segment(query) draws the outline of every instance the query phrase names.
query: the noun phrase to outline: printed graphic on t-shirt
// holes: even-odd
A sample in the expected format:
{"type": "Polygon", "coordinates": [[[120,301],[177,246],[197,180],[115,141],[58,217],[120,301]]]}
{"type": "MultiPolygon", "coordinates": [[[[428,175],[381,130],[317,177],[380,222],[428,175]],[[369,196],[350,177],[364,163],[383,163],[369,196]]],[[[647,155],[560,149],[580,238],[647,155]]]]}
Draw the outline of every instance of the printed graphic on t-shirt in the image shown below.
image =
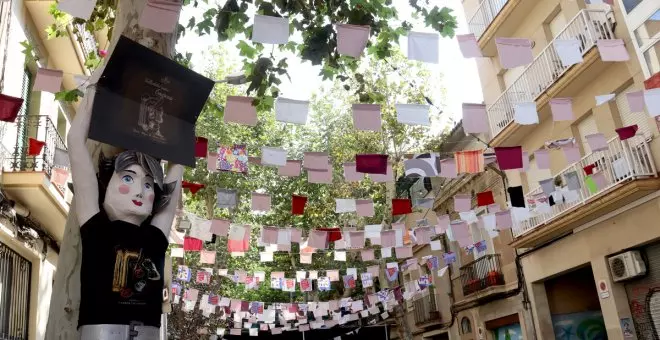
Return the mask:
{"type": "Polygon", "coordinates": [[[156,282],[162,278],[156,266],[150,258],[143,256],[142,251],[138,252],[122,249],[117,249],[115,263],[113,281],[113,292],[119,293],[119,304],[145,305],[147,303],[146,298],[146,293],[152,289],[162,289],[157,287],[152,287],[156,282]]]}

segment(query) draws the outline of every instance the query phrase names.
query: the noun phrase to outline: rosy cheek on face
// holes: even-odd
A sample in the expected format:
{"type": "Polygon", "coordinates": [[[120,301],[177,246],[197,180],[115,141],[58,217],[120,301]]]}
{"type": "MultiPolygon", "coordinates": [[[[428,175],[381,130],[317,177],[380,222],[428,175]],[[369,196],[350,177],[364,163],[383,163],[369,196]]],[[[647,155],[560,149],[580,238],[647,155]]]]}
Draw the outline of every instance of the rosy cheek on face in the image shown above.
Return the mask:
{"type": "Polygon", "coordinates": [[[119,193],[124,194],[124,195],[129,193],[130,191],[130,187],[127,185],[120,185],[118,188],[119,193]]]}
{"type": "Polygon", "coordinates": [[[148,196],[148,200],[152,203],[153,203],[155,197],[156,196],[152,194],[148,196]]]}

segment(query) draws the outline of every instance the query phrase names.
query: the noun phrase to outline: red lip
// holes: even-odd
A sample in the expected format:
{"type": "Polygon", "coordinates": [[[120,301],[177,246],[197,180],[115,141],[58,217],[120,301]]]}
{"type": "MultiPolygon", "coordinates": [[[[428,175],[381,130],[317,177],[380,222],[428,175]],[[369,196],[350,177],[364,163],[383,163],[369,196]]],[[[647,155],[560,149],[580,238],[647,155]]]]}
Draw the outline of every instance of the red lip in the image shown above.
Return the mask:
{"type": "Polygon", "coordinates": [[[133,203],[137,206],[141,206],[144,204],[141,202],[136,200],[132,200],[133,203]]]}

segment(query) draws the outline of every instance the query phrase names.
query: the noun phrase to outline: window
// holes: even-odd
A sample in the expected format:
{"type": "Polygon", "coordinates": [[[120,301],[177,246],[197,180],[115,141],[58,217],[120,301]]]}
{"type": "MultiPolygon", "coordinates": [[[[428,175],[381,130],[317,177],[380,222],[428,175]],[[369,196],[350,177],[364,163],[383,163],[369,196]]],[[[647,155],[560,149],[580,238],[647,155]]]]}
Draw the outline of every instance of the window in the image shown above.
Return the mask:
{"type": "Polygon", "coordinates": [[[587,135],[598,133],[596,121],[594,115],[590,113],[577,124],[578,133],[583,147],[584,155],[591,153],[591,150],[586,138],[587,135]]]}
{"type": "MultiPolygon", "coordinates": [[[[626,13],[629,13],[635,9],[640,3],[644,1],[645,0],[622,0],[624,9],[626,10],[626,13]]],[[[654,0],[646,0],[649,1],[649,2],[654,0]]]]}
{"type": "Polygon", "coordinates": [[[560,12],[556,14],[554,18],[550,21],[548,25],[553,39],[559,35],[566,26],[567,24],[566,20],[562,12],[560,10],[560,12]]]}
{"type": "Polygon", "coordinates": [[[642,66],[643,72],[646,78],[660,71],[660,2],[652,0],[620,0],[622,5],[626,10],[625,20],[630,34],[634,38],[632,41],[637,53],[638,58],[642,66]]]}
{"type": "Polygon", "coordinates": [[[461,320],[461,334],[471,334],[472,332],[471,322],[470,321],[468,317],[463,317],[461,320]]]}
{"type": "MultiPolygon", "coordinates": [[[[623,126],[638,125],[638,135],[642,135],[648,138],[652,136],[651,126],[649,123],[649,115],[645,111],[637,112],[631,112],[627,100],[626,93],[636,91],[642,89],[641,85],[634,84],[629,86],[616,95],[615,102],[621,118],[623,126]]],[[[639,139],[637,136],[635,139],[639,139]]],[[[632,143],[633,139],[630,140],[632,143]]]]}

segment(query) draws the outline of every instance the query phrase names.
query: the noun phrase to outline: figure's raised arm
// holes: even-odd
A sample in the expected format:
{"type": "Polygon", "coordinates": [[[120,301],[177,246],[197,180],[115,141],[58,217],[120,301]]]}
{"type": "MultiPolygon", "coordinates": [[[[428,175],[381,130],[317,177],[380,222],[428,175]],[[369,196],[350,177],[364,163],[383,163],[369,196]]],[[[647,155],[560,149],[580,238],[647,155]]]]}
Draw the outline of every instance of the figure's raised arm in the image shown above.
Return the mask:
{"type": "Polygon", "coordinates": [[[169,235],[181,195],[181,190],[182,178],[184,170],[183,166],[178,164],[170,164],[168,171],[163,183],[164,190],[166,195],[169,195],[169,199],[165,204],[165,206],[158,210],[154,215],[152,219],[152,225],[160,229],[167,238],[169,235]]]}
{"type": "Polygon", "coordinates": [[[99,212],[99,199],[98,184],[95,170],[92,159],[86,145],[91,118],[93,101],[95,96],[95,91],[88,91],[80,106],[82,109],[78,111],[72,122],[70,130],[67,137],[68,145],[67,144],[70,161],[74,191],[75,212],[77,216],[78,222],[82,225],[99,212]]]}

